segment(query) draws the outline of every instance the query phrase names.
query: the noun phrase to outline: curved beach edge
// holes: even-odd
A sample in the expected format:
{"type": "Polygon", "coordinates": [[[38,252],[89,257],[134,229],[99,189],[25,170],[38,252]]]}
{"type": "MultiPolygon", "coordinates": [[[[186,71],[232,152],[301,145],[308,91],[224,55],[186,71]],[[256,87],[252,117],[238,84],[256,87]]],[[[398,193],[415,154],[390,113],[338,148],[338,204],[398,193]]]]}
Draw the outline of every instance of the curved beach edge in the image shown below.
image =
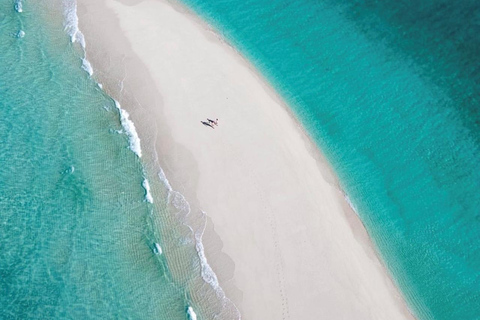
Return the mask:
{"type": "Polygon", "coordinates": [[[347,318],[364,319],[412,319],[412,315],[375,252],[362,223],[348,204],[330,167],[283,102],[255,69],[207,25],[181,5],[161,0],[105,0],[101,1],[79,0],[80,26],[88,44],[88,57],[98,78],[120,79],[116,89],[127,93],[121,102],[134,121],[145,153],[152,149],[172,186],[184,195],[194,211],[208,214],[208,224],[202,239],[206,257],[226,294],[240,310],[243,319],[305,319],[315,314],[327,319],[347,318]],[[199,123],[207,118],[220,118],[214,130],[199,123]]]}

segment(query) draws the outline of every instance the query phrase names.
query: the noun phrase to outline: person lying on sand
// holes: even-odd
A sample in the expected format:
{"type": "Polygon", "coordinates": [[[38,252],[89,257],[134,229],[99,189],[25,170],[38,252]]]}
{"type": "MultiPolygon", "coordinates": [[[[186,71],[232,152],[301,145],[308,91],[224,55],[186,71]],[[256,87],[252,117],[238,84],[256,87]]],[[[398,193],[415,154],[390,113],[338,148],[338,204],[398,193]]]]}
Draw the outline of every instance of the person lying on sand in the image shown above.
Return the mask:
{"type": "Polygon", "coordinates": [[[217,126],[218,126],[218,118],[214,121],[215,120],[209,119],[207,117],[208,122],[217,126]]]}
{"type": "Polygon", "coordinates": [[[211,127],[213,129],[215,129],[213,125],[211,123],[204,121],[200,121],[203,125],[211,127]]]}

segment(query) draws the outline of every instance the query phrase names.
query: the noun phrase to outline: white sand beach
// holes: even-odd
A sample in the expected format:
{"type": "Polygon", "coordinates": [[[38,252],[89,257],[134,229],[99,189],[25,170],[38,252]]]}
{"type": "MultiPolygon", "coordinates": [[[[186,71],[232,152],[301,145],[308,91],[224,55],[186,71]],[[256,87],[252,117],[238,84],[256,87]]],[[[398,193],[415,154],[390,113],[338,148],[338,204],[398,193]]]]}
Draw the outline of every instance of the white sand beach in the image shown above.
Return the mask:
{"type": "Polygon", "coordinates": [[[142,140],[144,150],[155,147],[162,166],[173,188],[181,192],[194,208],[207,212],[209,225],[204,245],[207,257],[227,295],[239,309],[243,319],[413,319],[412,315],[376,254],[363,225],[344,199],[335,177],[317,149],[276,93],[243,57],[221,39],[204,23],[178,4],[160,0],[78,0],[80,27],[86,37],[88,57],[95,71],[95,76],[108,87],[108,79],[116,79],[123,96],[122,106],[130,113],[142,140]],[[201,124],[207,118],[220,120],[214,129],[201,124]]]}

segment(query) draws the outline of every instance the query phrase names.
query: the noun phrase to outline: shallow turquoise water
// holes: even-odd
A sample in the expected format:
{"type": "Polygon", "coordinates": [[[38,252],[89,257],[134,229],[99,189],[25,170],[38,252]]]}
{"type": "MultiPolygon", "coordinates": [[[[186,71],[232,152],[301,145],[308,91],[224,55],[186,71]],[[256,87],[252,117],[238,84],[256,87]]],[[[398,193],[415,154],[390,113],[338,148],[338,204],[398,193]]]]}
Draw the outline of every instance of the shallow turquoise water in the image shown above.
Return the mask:
{"type": "MultiPolygon", "coordinates": [[[[237,1],[184,0],[213,24],[258,66],[289,102],[297,115],[332,163],[346,190],[415,313],[422,319],[480,319],[480,251],[479,140],[478,85],[480,81],[476,57],[480,43],[480,13],[474,1],[401,2],[276,0],[237,1]]],[[[185,319],[191,295],[203,296],[186,283],[198,283],[199,263],[178,265],[152,252],[154,242],[183,241],[182,235],[160,233],[166,225],[154,217],[166,215],[166,200],[157,192],[154,205],[146,202],[142,181],[147,175],[154,191],[162,184],[146,172],[142,162],[129,148],[129,141],[113,102],[81,68],[81,50],[70,42],[63,28],[55,22],[47,23],[48,9],[34,1],[24,2],[24,13],[14,12],[14,1],[2,1],[0,5],[0,210],[0,319],[37,318],[80,318],[185,319]],[[171,265],[181,269],[182,277],[172,275],[171,265]]],[[[190,256],[192,249],[177,248],[181,255],[190,256]]]]}
{"type": "Polygon", "coordinates": [[[261,70],[288,101],[311,135],[328,157],[395,279],[416,315],[422,319],[480,319],[480,207],[479,92],[480,6],[476,1],[430,1],[419,3],[414,1],[276,0],[185,0],[185,2],[211,23],[261,70]]]}
{"type": "Polygon", "coordinates": [[[159,198],[156,204],[147,203],[142,183],[145,174],[140,159],[129,148],[129,140],[120,122],[120,117],[112,99],[103,92],[81,67],[81,48],[71,43],[61,24],[61,17],[53,17],[47,6],[32,2],[23,3],[23,13],[14,12],[14,1],[1,1],[0,6],[0,279],[0,319],[186,319],[188,291],[184,285],[172,278],[164,256],[155,255],[152,249],[154,243],[161,240],[154,216],[166,209],[159,198]]]}

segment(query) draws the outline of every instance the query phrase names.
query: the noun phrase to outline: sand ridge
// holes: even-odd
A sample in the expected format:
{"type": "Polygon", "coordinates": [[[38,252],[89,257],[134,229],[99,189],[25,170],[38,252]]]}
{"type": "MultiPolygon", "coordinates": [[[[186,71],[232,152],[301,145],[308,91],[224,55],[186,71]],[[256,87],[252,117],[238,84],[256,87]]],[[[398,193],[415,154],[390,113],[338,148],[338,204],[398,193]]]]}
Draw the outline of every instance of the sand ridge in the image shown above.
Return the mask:
{"type": "Polygon", "coordinates": [[[188,201],[208,215],[208,228],[215,239],[217,233],[220,241],[205,239],[205,249],[211,265],[227,294],[241,311],[243,319],[307,319],[313,316],[320,319],[408,319],[413,318],[372,248],[362,224],[347,204],[330,169],[295,119],[275,93],[244,59],[196,17],[177,4],[161,0],[129,1],[104,0],[101,7],[89,0],[79,0],[80,20],[99,28],[107,22],[92,18],[92,10],[101,10],[100,15],[112,15],[118,20],[121,43],[104,50],[102,54],[111,54],[127,66],[136,59],[141,61],[142,68],[127,72],[117,66],[106,68],[95,63],[95,56],[107,43],[97,40],[101,36],[81,25],[86,37],[94,69],[107,73],[118,71],[117,78],[126,78],[126,87],[130,82],[129,93],[142,101],[142,110],[130,110],[128,104],[122,103],[131,115],[143,141],[156,149],[172,186],[184,194],[188,201]],[[207,117],[219,120],[219,125],[212,129],[201,124],[207,117]]]}

